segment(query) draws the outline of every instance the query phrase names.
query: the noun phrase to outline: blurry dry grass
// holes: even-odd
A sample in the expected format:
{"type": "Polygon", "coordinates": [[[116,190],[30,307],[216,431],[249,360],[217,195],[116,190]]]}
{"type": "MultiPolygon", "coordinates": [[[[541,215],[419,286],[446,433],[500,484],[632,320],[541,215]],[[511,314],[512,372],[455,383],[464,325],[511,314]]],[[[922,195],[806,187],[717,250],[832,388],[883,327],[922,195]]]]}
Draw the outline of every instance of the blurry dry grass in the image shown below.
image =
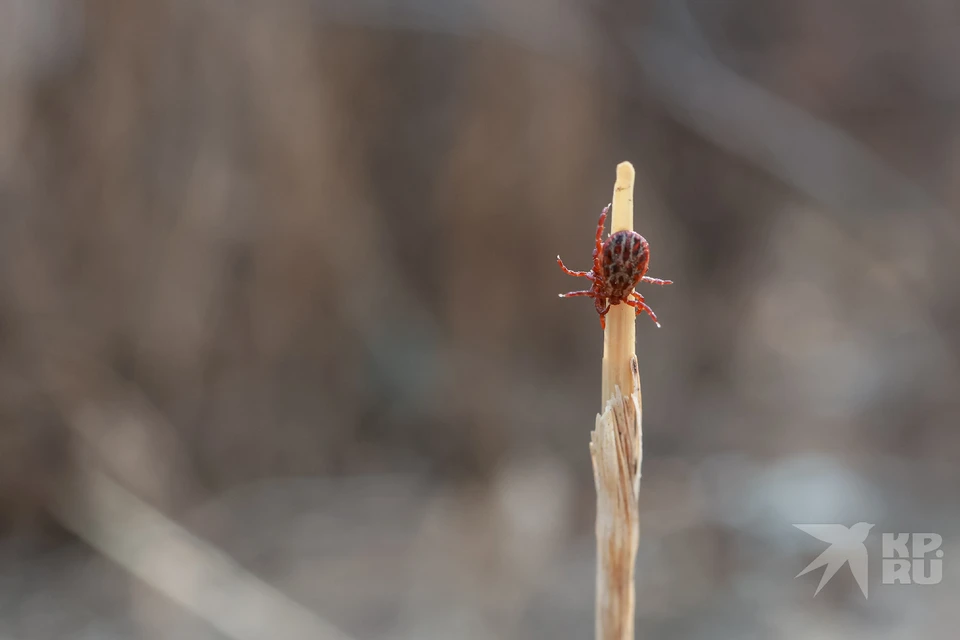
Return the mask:
{"type": "MultiPolygon", "coordinates": [[[[588,261],[591,224],[607,196],[610,165],[628,156],[639,166],[637,226],[652,243],[654,265],[685,286],[655,300],[665,330],[639,337],[648,396],[645,509],[654,510],[656,551],[640,558],[642,617],[666,625],[707,617],[733,582],[734,604],[760,596],[738,572],[763,571],[748,524],[784,477],[777,466],[795,454],[826,452],[890,495],[889,518],[936,513],[955,519],[960,322],[955,241],[960,135],[953,62],[958,57],[957,12],[948,3],[884,1],[869,7],[800,2],[688,3],[703,33],[652,1],[627,12],[618,6],[448,3],[423,30],[401,13],[375,22],[377,3],[6,0],[0,6],[0,513],[8,576],[31,575],[69,602],[97,583],[104,607],[130,611],[135,634],[170,623],[160,605],[101,565],[78,559],[75,580],[61,579],[73,556],[42,564],[43,549],[78,548],[49,517],[47,508],[75,484],[78,461],[93,463],[154,506],[187,523],[306,602],[372,637],[398,627],[413,636],[439,607],[435,631],[493,626],[495,637],[530,637],[530,627],[575,636],[560,620],[584,620],[582,585],[592,580],[588,541],[593,499],[582,422],[595,412],[592,367],[601,344],[593,310],[557,304],[556,252],[588,261]],[[201,505],[275,476],[347,477],[401,473],[405,510],[369,540],[349,533],[395,480],[358,492],[354,504],[310,499],[302,511],[267,499],[207,521],[196,514],[201,505]],[[766,127],[785,132],[774,106],[755,117],[720,118],[745,95],[804,108],[816,135],[767,144],[766,127]],[[281,525],[326,548],[284,557],[281,525]],[[857,136],[854,152],[823,156],[819,140],[850,142],[842,132],[857,136]],[[367,619],[345,605],[367,594],[383,617],[367,619]],[[740,521],[711,502],[732,498],[745,500],[740,521]],[[484,25],[465,34],[440,18],[484,25]],[[336,566],[352,567],[355,584],[339,579],[336,566]]],[[[778,629],[788,614],[772,608],[752,623],[778,629]]],[[[34,590],[11,586],[16,609],[34,590]]],[[[25,613],[4,613],[4,623],[32,619],[25,613]]]]}

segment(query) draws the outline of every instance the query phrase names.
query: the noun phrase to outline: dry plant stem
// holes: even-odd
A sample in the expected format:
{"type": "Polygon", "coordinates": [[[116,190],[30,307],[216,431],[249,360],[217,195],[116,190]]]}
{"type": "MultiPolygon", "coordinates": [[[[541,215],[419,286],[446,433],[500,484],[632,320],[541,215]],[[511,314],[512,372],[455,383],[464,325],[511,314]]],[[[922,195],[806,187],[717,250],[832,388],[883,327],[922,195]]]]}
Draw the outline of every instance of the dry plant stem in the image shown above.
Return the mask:
{"type": "MultiPolygon", "coordinates": [[[[639,538],[638,495],[642,455],[641,436],[642,406],[638,367],[635,351],[635,310],[627,304],[612,306],[607,316],[602,365],[602,404],[591,439],[590,448],[597,494],[597,513],[596,640],[632,640],[634,636],[635,591],[634,570],[639,538]]],[[[633,228],[633,198],[635,171],[629,162],[618,164],[613,200],[611,232],[633,228]]]]}

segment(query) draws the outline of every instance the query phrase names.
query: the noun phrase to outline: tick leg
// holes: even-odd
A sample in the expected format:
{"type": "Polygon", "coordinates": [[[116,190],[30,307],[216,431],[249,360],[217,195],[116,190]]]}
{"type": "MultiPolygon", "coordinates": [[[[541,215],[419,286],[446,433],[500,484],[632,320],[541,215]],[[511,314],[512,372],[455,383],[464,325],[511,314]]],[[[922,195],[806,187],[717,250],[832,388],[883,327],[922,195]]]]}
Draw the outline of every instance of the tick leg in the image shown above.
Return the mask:
{"type": "Polygon", "coordinates": [[[643,311],[645,311],[655,323],[658,328],[661,326],[657,319],[656,315],[650,307],[641,300],[627,300],[625,303],[635,308],[637,316],[643,311]]]}
{"type": "Polygon", "coordinates": [[[572,276],[583,277],[593,280],[593,273],[584,271],[576,271],[568,269],[564,264],[558,255],[557,260],[558,264],[563,271],[565,273],[572,276]]]}
{"type": "Polygon", "coordinates": [[[608,299],[596,297],[595,300],[595,306],[598,313],[601,326],[601,328],[605,330],[605,317],[608,312],[610,308],[610,305],[608,299]]]}
{"type": "Polygon", "coordinates": [[[592,290],[588,290],[586,291],[578,291],[559,294],[559,298],[577,297],[584,296],[592,296],[594,295],[592,290]]]}
{"type": "Polygon", "coordinates": [[[673,284],[673,281],[643,276],[641,279],[642,281],[654,284],[662,285],[666,285],[673,284]]]}
{"type": "Polygon", "coordinates": [[[602,211],[598,220],[595,243],[595,249],[593,253],[593,259],[594,263],[593,267],[594,273],[600,274],[601,262],[602,240],[602,236],[604,229],[606,219],[610,211],[612,204],[608,204],[602,211]]]}

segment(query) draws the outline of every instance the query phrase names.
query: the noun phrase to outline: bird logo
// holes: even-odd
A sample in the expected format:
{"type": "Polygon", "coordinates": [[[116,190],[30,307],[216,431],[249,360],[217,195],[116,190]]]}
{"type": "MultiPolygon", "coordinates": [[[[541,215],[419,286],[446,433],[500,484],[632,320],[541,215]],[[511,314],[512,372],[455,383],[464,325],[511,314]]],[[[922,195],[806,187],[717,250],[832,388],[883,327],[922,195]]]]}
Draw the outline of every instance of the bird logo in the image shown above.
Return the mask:
{"type": "Polygon", "coordinates": [[[794,524],[795,527],[818,539],[831,545],[796,576],[801,576],[813,570],[826,566],[819,584],[815,592],[814,597],[845,563],[849,564],[851,571],[865,598],[868,598],[868,564],[867,551],[864,542],[874,524],[860,522],[848,528],[839,524],[794,524]]]}

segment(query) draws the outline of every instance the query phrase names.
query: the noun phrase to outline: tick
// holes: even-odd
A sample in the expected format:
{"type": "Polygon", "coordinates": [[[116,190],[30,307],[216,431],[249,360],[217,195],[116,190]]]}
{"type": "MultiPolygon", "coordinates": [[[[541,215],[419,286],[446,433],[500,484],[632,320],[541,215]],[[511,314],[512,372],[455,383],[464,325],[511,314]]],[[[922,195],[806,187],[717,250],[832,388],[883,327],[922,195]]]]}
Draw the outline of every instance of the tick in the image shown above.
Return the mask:
{"type": "Polygon", "coordinates": [[[602,242],[604,227],[611,205],[607,205],[600,214],[597,226],[592,271],[576,271],[568,269],[558,255],[557,261],[561,269],[568,275],[587,278],[593,284],[589,290],[560,294],[560,298],[585,296],[593,298],[600,318],[601,327],[605,329],[605,316],[612,305],[624,303],[635,308],[637,316],[644,310],[656,324],[660,325],[654,312],[645,302],[645,298],[634,290],[639,281],[662,285],[672,284],[672,281],[659,279],[646,276],[650,255],[648,242],[643,236],[631,230],[623,230],[611,234],[602,242]]]}

